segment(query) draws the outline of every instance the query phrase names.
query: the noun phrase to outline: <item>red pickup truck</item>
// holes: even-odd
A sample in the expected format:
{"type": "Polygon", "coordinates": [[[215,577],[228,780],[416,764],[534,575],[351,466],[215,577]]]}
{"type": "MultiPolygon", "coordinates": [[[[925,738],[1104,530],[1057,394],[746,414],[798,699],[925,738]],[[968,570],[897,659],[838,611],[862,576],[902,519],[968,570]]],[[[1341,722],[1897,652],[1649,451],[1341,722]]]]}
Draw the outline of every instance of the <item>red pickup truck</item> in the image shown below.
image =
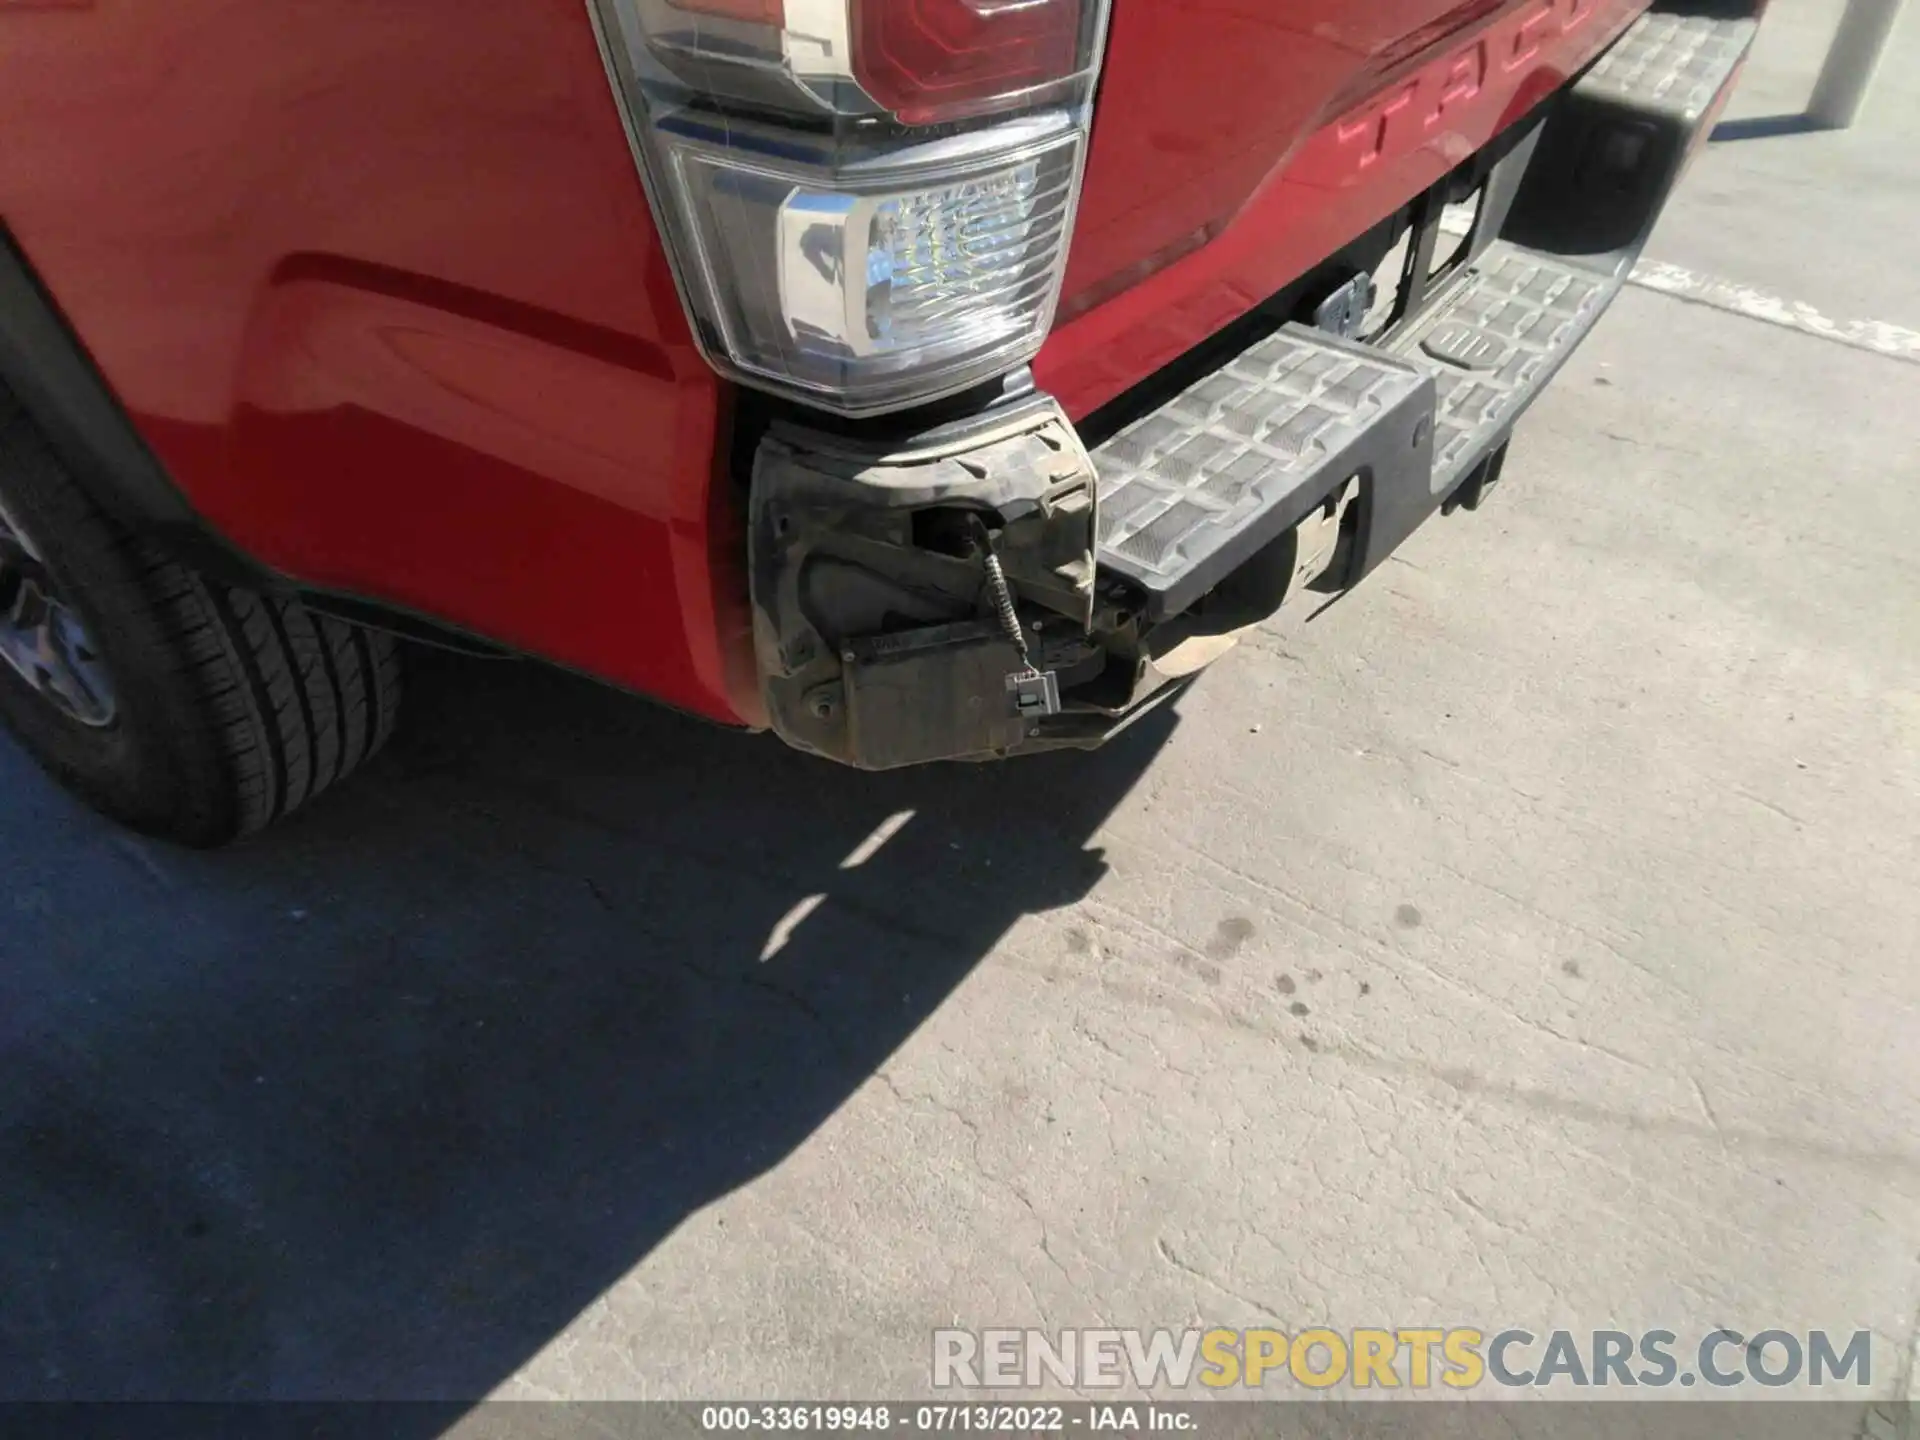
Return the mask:
{"type": "Polygon", "coordinates": [[[196,845],[229,841],[297,808],[367,760],[394,725],[403,637],[546,661],[862,768],[1096,745],[1292,598],[1351,587],[1432,512],[1474,507],[1500,475],[1514,421],[1610,302],[1736,78],[1760,0],[1119,0],[408,0],[345,8],[334,0],[5,0],[0,5],[0,714],[46,767],[113,817],[196,845]]]}

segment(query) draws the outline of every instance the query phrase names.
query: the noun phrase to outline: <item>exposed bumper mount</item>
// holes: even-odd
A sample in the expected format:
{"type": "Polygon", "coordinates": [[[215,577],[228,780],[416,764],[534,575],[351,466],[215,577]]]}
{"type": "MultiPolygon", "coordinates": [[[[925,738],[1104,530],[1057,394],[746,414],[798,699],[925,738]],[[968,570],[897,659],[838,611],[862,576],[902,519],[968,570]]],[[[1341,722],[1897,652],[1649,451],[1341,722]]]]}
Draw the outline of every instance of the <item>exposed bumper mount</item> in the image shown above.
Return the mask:
{"type": "Polygon", "coordinates": [[[1439,507],[1474,506],[1498,475],[1513,425],[1616,296],[1680,173],[1723,103],[1756,27],[1751,19],[1657,12],[1643,17],[1544,116],[1488,177],[1462,262],[1405,314],[1369,345],[1292,322],[1275,330],[1088,452],[1059,408],[1041,395],[898,448],[775,426],[755,457],[751,530],[757,647],[774,728],[793,744],[866,768],[1097,743],[1310,581],[1332,591],[1354,584],[1439,507]],[[990,556],[1012,588],[995,592],[990,556]]]}

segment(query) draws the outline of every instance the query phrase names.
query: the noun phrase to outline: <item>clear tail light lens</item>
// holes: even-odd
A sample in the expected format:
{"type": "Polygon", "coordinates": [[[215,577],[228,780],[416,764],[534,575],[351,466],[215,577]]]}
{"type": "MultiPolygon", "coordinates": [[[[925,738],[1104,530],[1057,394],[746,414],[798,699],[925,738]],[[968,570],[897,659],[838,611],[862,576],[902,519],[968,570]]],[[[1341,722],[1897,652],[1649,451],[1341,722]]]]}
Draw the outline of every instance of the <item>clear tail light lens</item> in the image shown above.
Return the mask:
{"type": "Polygon", "coordinates": [[[773,26],[784,25],[784,0],[666,0],[669,5],[680,11],[773,26]]]}
{"type": "Polygon", "coordinates": [[[691,317],[709,357],[725,374],[850,415],[877,413],[940,397],[1012,369],[1036,353],[1053,319],[1077,196],[1107,0],[591,0],[603,46],[691,317]]]}
{"type": "Polygon", "coordinates": [[[700,288],[723,349],[748,376],[851,413],[891,408],[1000,373],[1027,358],[1051,322],[1080,142],[1071,127],[1059,126],[1020,150],[901,166],[896,154],[879,175],[817,171],[707,146],[669,145],[674,185],[686,202],[700,288]]]}

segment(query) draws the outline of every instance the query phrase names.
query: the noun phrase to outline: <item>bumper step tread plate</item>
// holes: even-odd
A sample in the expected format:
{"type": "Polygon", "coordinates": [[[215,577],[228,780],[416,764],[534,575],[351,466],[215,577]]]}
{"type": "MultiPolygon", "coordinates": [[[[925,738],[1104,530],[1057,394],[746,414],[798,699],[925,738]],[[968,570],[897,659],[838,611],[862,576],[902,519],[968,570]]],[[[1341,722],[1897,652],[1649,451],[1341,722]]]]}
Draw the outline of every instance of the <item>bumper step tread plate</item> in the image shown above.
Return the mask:
{"type": "Polygon", "coordinates": [[[1657,11],[1642,15],[1570,89],[1557,115],[1548,121],[1502,235],[1446,280],[1378,345],[1359,344],[1298,324],[1287,325],[1092,451],[1099,478],[1099,567],[1143,591],[1149,620],[1182,611],[1358,476],[1360,501],[1347,584],[1365,574],[1504,443],[1516,421],[1615,298],[1687,157],[1701,139],[1754,37],[1754,20],[1657,11]]]}
{"type": "Polygon", "coordinates": [[[1497,241],[1478,259],[1455,287],[1395,339],[1394,349],[1436,376],[1438,398],[1431,494],[1446,495],[1492,447],[1593,326],[1620,288],[1618,279],[1497,241]]]}
{"type": "Polygon", "coordinates": [[[1432,378],[1418,365],[1299,325],[1288,325],[1099,446],[1092,455],[1100,478],[1100,566],[1140,586],[1153,618],[1184,609],[1265,545],[1279,538],[1350,476],[1427,461],[1434,403],[1432,378]]]}
{"type": "Polygon", "coordinates": [[[1151,617],[1182,611],[1261,547],[1295,526],[1349,479],[1359,475],[1372,530],[1358,547],[1361,570],[1403,538],[1402,513],[1416,525],[1435,495],[1447,493],[1489,452],[1598,318],[1620,286],[1615,278],[1496,241],[1385,350],[1290,324],[1098,447],[1092,455],[1100,476],[1100,566],[1145,591],[1151,617]]]}
{"type": "Polygon", "coordinates": [[[1746,54],[1759,25],[1752,18],[1719,18],[1709,15],[1654,12],[1641,16],[1574,86],[1580,97],[1665,115],[1687,124],[1703,118],[1746,54]]]}

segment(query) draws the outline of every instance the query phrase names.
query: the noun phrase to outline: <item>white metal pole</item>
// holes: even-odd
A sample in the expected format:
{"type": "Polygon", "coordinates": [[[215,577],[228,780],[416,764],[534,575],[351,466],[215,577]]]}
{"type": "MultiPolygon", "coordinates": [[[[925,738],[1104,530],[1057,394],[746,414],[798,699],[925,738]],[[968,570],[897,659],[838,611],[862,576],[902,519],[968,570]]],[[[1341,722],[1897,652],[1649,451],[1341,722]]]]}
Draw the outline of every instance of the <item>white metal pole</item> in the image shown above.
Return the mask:
{"type": "Polygon", "coordinates": [[[1903,0],[1849,0],[1807,107],[1808,118],[1821,128],[1842,129],[1852,126],[1865,100],[1886,45],[1900,13],[1903,0]]]}

